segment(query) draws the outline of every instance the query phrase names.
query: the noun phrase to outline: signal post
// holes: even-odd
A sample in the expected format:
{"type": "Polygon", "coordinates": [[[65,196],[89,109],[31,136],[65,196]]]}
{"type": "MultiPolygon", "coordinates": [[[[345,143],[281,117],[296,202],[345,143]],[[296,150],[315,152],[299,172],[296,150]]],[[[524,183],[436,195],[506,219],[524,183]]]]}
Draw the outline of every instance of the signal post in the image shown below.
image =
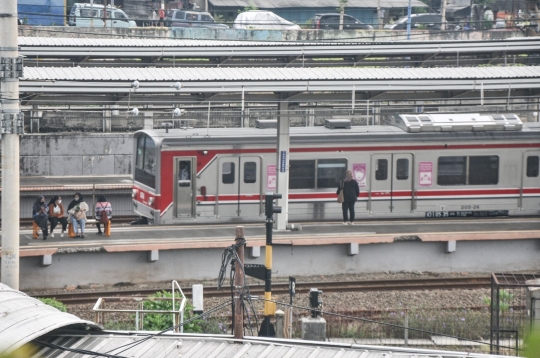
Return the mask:
{"type": "Polygon", "coordinates": [[[266,218],[265,222],[266,226],[266,246],[265,250],[266,254],[265,261],[265,267],[266,271],[265,280],[265,292],[264,296],[265,300],[264,305],[264,319],[261,325],[261,328],[259,332],[259,336],[264,336],[271,337],[275,336],[275,329],[270,321],[271,317],[275,316],[276,308],[276,304],[269,301],[272,299],[271,292],[271,283],[272,257],[273,251],[272,240],[273,226],[274,222],[273,215],[281,213],[283,209],[279,206],[274,206],[274,200],[282,198],[282,194],[266,193],[265,198],[265,214],[266,218]]]}

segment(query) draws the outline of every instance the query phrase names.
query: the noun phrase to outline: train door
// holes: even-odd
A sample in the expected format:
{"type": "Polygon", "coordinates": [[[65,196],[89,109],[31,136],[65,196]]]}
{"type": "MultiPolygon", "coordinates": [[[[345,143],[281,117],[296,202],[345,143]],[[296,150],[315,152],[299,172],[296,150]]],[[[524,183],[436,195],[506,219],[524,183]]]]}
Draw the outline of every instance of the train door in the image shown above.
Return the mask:
{"type": "Polygon", "coordinates": [[[412,170],[413,166],[413,155],[409,153],[402,154],[373,154],[371,158],[371,169],[368,199],[368,207],[370,212],[377,213],[404,212],[408,212],[412,211],[412,206],[413,176],[412,170]]]}
{"type": "Polygon", "coordinates": [[[260,216],[262,208],[262,183],[261,178],[262,162],[261,157],[253,156],[238,156],[234,157],[221,157],[218,162],[219,167],[218,176],[216,207],[216,215],[220,217],[237,217],[260,216]]]}
{"type": "Polygon", "coordinates": [[[174,216],[177,218],[187,218],[194,217],[194,212],[196,195],[194,195],[195,183],[195,173],[193,171],[196,166],[196,159],[189,157],[177,157],[174,161],[175,174],[174,177],[174,196],[175,200],[174,205],[174,216]]]}
{"type": "Polygon", "coordinates": [[[540,185],[540,151],[526,151],[523,155],[523,163],[522,184],[520,192],[520,207],[524,210],[540,210],[540,193],[538,192],[540,185]]]}

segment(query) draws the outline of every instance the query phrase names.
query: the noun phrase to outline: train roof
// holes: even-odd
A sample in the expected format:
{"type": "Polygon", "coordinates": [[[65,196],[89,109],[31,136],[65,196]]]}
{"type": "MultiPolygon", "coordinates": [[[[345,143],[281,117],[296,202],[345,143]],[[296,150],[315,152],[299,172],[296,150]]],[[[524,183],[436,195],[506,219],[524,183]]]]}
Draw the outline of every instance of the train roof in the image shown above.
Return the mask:
{"type": "MultiPolygon", "coordinates": [[[[342,141],[373,142],[397,141],[402,142],[431,142],[477,140],[525,140],[540,141],[540,123],[523,123],[523,128],[518,131],[446,132],[428,132],[410,133],[396,126],[379,125],[373,126],[353,126],[349,129],[330,129],[322,126],[308,127],[290,127],[290,140],[292,144],[311,143],[330,144],[342,141]]],[[[167,133],[166,129],[143,130],[136,132],[136,136],[145,133],[163,146],[175,146],[205,143],[211,145],[230,144],[269,144],[276,143],[277,137],[277,130],[273,128],[262,129],[249,127],[251,128],[207,128],[169,129],[167,133]]]]}

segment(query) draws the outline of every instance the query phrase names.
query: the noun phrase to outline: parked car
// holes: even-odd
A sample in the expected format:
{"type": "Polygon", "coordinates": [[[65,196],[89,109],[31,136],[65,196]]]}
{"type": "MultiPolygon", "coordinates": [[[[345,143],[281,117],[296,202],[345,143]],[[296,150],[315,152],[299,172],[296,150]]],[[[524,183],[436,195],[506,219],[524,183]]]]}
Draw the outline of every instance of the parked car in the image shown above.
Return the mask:
{"type": "MultiPolygon", "coordinates": [[[[312,28],[317,29],[339,29],[340,19],[340,14],[332,13],[325,14],[318,14],[313,17],[311,21],[312,28]]],[[[355,18],[349,15],[343,15],[343,30],[354,30],[358,29],[371,30],[374,28],[370,25],[361,22],[355,18]]]]}
{"type": "Polygon", "coordinates": [[[179,10],[173,10],[165,20],[167,26],[178,27],[188,27],[211,28],[230,28],[225,24],[216,23],[214,19],[209,12],[204,12],[193,11],[179,10]]]}
{"type": "MultiPolygon", "coordinates": [[[[415,14],[411,15],[411,29],[417,29],[420,27],[424,27],[429,30],[441,30],[442,18],[441,14],[431,13],[425,13],[421,14],[415,14]]],[[[407,30],[407,21],[408,17],[404,16],[399,19],[396,23],[392,24],[388,24],[384,26],[384,29],[397,30],[407,30]]]]}
{"type": "Polygon", "coordinates": [[[300,26],[282,18],[270,11],[258,10],[250,10],[242,13],[238,15],[234,22],[233,27],[237,29],[263,29],[286,30],[297,30],[301,29],[300,26]]]}
{"type": "MultiPolygon", "coordinates": [[[[96,4],[76,3],[72,6],[67,25],[81,27],[104,27],[103,14],[104,16],[104,5],[96,4]]],[[[131,21],[125,13],[125,12],[113,6],[109,5],[106,10],[106,27],[116,27],[120,28],[137,27],[135,21],[131,21]]]]}

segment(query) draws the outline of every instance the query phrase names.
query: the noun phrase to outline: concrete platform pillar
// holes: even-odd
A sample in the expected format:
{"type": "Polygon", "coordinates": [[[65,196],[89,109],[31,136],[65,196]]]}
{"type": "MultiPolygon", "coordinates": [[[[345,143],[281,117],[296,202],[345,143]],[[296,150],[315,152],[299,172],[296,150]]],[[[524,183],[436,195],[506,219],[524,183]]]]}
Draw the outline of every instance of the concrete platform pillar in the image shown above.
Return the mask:
{"type": "Polygon", "coordinates": [[[357,243],[351,243],[347,245],[347,255],[350,256],[358,255],[359,253],[359,244],[357,243]]]}
{"type": "Polygon", "coordinates": [[[155,262],[159,260],[159,250],[150,250],[152,251],[148,251],[148,262],[155,262]]]}
{"type": "Polygon", "coordinates": [[[47,255],[43,255],[42,258],[41,262],[41,266],[50,266],[52,263],[52,255],[48,254],[47,255]]]}
{"type": "Polygon", "coordinates": [[[261,253],[260,246],[254,246],[250,248],[249,249],[249,254],[250,258],[256,258],[260,257],[261,253]]]}
{"type": "Polygon", "coordinates": [[[456,251],[457,246],[457,242],[455,241],[449,241],[445,243],[447,244],[446,245],[445,252],[448,253],[452,253],[456,251]]]}
{"type": "Polygon", "coordinates": [[[287,102],[281,101],[279,104],[278,124],[277,135],[277,152],[276,165],[277,173],[277,193],[282,194],[282,199],[277,199],[277,205],[282,207],[282,211],[280,214],[276,214],[276,229],[282,231],[287,229],[288,219],[288,208],[289,162],[290,133],[289,122],[290,118],[288,113],[289,107],[287,102]]]}
{"type": "Polygon", "coordinates": [[[324,318],[320,317],[315,318],[309,317],[303,317],[301,320],[302,339],[305,340],[322,341],[326,341],[326,322],[324,318]]]}

